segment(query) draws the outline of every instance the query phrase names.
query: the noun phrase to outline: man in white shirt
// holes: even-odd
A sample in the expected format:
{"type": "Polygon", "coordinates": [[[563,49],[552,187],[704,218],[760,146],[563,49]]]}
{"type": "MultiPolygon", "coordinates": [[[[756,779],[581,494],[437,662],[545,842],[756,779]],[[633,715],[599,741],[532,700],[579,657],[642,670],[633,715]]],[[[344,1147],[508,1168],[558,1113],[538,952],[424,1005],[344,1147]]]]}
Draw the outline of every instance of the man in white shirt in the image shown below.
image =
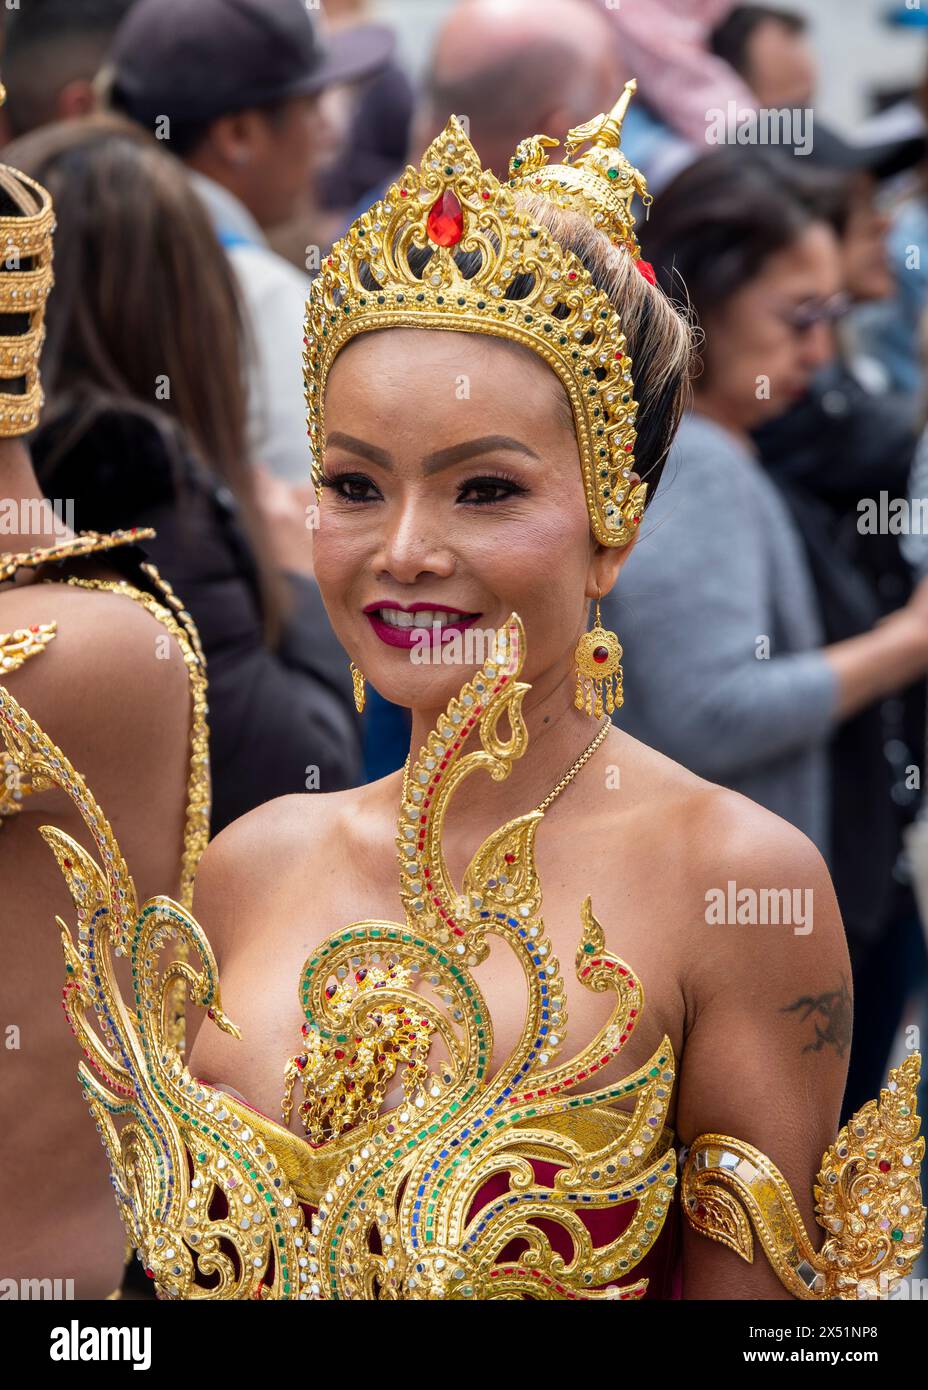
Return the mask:
{"type": "Polygon", "coordinates": [[[116,36],[112,51],[111,104],[146,127],[185,163],[233,266],[242,294],[249,345],[249,430],[254,464],[287,483],[306,485],[308,466],[302,372],[302,336],[309,277],[270,249],[263,231],[293,218],[306,196],[317,159],[332,139],[318,100],[325,89],[366,76],[382,67],[392,53],[393,35],[383,26],[367,25],[322,36],[304,0],[137,0],[116,36]]]}

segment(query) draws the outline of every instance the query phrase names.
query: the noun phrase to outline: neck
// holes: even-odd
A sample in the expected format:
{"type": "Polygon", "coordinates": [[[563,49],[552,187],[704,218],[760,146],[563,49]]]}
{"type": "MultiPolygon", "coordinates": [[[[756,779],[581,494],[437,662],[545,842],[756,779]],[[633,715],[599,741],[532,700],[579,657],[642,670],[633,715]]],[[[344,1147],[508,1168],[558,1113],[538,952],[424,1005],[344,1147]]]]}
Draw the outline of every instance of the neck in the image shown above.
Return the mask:
{"type": "Polygon", "coordinates": [[[698,414],[715,422],[725,429],[752,451],[754,447],[750,432],[750,426],[741,419],[736,410],[732,409],[727,401],[708,391],[696,391],[693,397],[693,410],[698,414]]]}
{"type": "Polygon", "coordinates": [[[254,206],[251,196],[251,181],[241,176],[234,166],[205,154],[196,154],[187,158],[188,166],[226,191],[242,205],[262,230],[266,230],[260,204],[254,206]]]}
{"type": "MultiPolygon", "coordinates": [[[[571,669],[557,668],[539,676],[524,697],[522,712],[528,731],[528,748],[524,757],[514,760],[509,777],[499,784],[480,774],[469,779],[466,797],[455,798],[462,817],[455,817],[456,824],[466,820],[469,836],[475,830],[492,829],[509,819],[532,810],[551,790],[593,739],[601,726],[603,719],[592,719],[574,706],[575,676],[571,669]]],[[[410,768],[415,761],[423,744],[444,713],[444,709],[427,711],[419,709],[413,711],[410,747],[410,768]]],[[[465,748],[465,754],[480,747],[476,728],[465,748]]],[[[507,735],[505,719],[501,729],[502,736],[507,735]]]]}
{"type": "Polygon", "coordinates": [[[33,549],[51,546],[73,537],[74,533],[61,519],[44,496],[34,471],[30,455],[20,439],[0,440],[0,553],[17,554],[33,549]]]}

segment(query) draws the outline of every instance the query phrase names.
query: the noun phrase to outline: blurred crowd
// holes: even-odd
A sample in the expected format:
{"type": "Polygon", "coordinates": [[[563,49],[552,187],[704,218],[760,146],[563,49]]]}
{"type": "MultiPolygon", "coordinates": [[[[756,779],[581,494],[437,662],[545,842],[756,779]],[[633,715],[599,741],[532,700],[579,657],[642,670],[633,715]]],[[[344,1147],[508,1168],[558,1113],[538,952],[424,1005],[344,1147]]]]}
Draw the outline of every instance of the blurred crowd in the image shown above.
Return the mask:
{"type": "Polygon", "coordinates": [[[924,857],[921,812],[928,635],[928,539],[916,523],[928,483],[925,382],[928,347],[928,80],[850,140],[816,107],[818,53],[803,16],[787,8],[706,0],[447,0],[426,70],[413,82],[389,26],[372,21],[362,0],[328,0],[324,11],[298,0],[33,0],[4,16],[2,158],[50,188],[58,213],[55,273],[43,367],[47,408],[31,449],[46,496],[73,499],[79,530],[154,525],[150,554],[195,617],[208,659],[215,830],[282,792],[344,787],[397,768],[406,754],[406,714],[371,696],[363,728],[355,718],[347,662],[332,633],[312,577],[313,496],[309,485],[302,375],[302,322],[307,288],[332,242],[436,136],[451,112],[463,115],[482,163],[504,178],[516,143],[536,131],[557,138],[611,104],[631,75],[639,86],[622,135],[625,153],[646,175],[654,200],[639,228],[643,253],[665,291],[687,305],[700,333],[699,369],[689,410],[634,553],[603,610],[625,646],[624,728],[706,777],[742,791],[807,832],[829,861],[849,936],[858,1020],[845,1110],[877,1093],[900,1021],[928,978],[925,941],[916,899],[924,857]]]}

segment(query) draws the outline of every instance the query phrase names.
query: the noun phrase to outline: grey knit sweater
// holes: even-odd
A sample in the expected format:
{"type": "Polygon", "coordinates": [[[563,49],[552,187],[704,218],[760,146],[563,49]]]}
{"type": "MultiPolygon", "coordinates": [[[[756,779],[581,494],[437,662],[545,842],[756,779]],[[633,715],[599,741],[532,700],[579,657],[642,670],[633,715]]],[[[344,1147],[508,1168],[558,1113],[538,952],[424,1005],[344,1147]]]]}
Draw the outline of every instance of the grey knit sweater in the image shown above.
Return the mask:
{"type": "Polygon", "coordinates": [[[615,718],[621,728],[708,779],[740,791],[801,828],[827,856],[829,811],[826,747],[838,700],[837,680],[820,651],[822,637],[814,591],[799,536],[777,489],[753,454],[726,429],[692,413],[683,420],[658,491],[646,514],[636,546],[602,610],[604,623],[616,630],[623,645],[625,705],[615,718]]]}

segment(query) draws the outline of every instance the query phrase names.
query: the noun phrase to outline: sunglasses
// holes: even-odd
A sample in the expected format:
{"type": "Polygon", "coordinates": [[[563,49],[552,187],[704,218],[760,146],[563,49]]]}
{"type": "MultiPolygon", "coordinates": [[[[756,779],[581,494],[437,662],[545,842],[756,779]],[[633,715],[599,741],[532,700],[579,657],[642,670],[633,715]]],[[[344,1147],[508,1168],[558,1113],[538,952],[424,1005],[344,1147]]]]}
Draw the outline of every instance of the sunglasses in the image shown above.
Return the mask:
{"type": "Polygon", "coordinates": [[[798,304],[780,309],[779,316],[795,333],[806,334],[820,323],[833,324],[846,316],[852,306],[851,298],[846,292],[840,291],[826,299],[811,299],[798,304]]]}

